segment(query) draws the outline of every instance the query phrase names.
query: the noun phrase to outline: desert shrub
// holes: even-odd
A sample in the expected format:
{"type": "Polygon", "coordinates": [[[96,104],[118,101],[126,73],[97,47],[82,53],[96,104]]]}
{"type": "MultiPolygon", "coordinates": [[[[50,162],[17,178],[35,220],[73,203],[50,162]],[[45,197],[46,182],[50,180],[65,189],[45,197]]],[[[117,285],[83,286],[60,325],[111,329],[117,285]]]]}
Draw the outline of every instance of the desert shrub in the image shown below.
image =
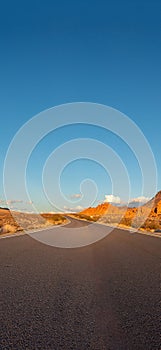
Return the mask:
{"type": "Polygon", "coordinates": [[[107,223],[107,224],[112,222],[111,217],[107,216],[105,217],[101,217],[99,221],[102,223],[107,223]]]}
{"type": "Polygon", "coordinates": [[[145,224],[142,224],[142,220],[136,219],[134,220],[132,220],[131,225],[133,228],[138,228],[139,229],[141,227],[143,227],[141,226],[145,224]]]}
{"type": "Polygon", "coordinates": [[[142,228],[146,229],[149,230],[147,229],[151,230],[155,230],[160,228],[160,225],[158,221],[154,220],[148,220],[150,219],[146,220],[144,224],[143,223],[142,228]]]}
{"type": "Polygon", "coordinates": [[[114,214],[105,214],[107,215],[100,216],[100,220],[99,220],[100,222],[109,224],[112,223],[117,224],[121,223],[122,215],[114,214]]]}
{"type": "Polygon", "coordinates": [[[16,227],[9,224],[6,224],[2,226],[0,230],[1,235],[2,234],[7,233],[13,233],[17,231],[16,227]]]}
{"type": "Polygon", "coordinates": [[[93,218],[95,217],[88,216],[84,216],[84,220],[85,219],[89,221],[97,221],[93,218]]]}
{"type": "Polygon", "coordinates": [[[127,226],[131,226],[132,222],[132,219],[131,218],[127,218],[123,217],[120,222],[120,224],[127,226]]]}
{"type": "Polygon", "coordinates": [[[61,223],[65,221],[66,221],[66,219],[63,215],[59,214],[41,214],[41,216],[45,219],[47,224],[61,223]]]}
{"type": "Polygon", "coordinates": [[[75,217],[77,217],[77,218],[86,220],[94,222],[99,221],[97,220],[101,217],[98,215],[93,216],[82,214],[76,214],[75,217]]]}
{"type": "Polygon", "coordinates": [[[97,222],[100,218],[100,216],[98,215],[96,215],[91,218],[90,219],[95,222],[97,222]]]}
{"type": "Polygon", "coordinates": [[[62,215],[58,214],[53,214],[53,217],[54,221],[64,221],[65,219],[62,215]]]}

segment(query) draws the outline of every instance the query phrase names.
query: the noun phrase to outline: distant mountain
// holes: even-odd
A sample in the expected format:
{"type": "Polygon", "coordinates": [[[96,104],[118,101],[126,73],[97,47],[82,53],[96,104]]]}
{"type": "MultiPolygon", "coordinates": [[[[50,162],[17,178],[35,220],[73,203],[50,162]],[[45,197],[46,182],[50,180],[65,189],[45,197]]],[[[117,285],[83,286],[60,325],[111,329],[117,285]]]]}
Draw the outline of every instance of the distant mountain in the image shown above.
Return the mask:
{"type": "Polygon", "coordinates": [[[97,221],[108,223],[122,223],[120,224],[136,227],[142,227],[145,229],[156,229],[161,228],[161,191],[159,191],[150,201],[145,204],[138,207],[120,207],[113,205],[109,203],[104,203],[100,204],[96,207],[91,207],[86,209],[79,213],[80,217],[83,216],[87,217],[92,220],[97,221]]]}
{"type": "Polygon", "coordinates": [[[159,191],[152,199],[145,204],[142,205],[138,207],[137,202],[135,207],[133,206],[126,207],[116,206],[106,202],[106,203],[99,204],[98,206],[94,207],[90,207],[82,211],[81,214],[92,216],[93,215],[103,215],[107,213],[116,214],[124,210],[135,212],[135,209],[139,209],[138,210],[142,209],[142,212],[150,207],[152,211],[157,214],[157,213],[161,214],[161,191],[159,191]]]}
{"type": "Polygon", "coordinates": [[[119,208],[109,203],[104,203],[100,204],[96,207],[90,207],[84,210],[79,214],[81,214],[89,216],[99,215],[101,216],[106,214],[107,213],[114,213],[112,214],[118,213],[119,209],[119,208]]]}
{"type": "Polygon", "coordinates": [[[151,214],[156,214],[160,215],[161,213],[161,191],[159,191],[152,199],[143,206],[145,208],[150,208],[152,209],[151,214]]]}
{"type": "Polygon", "coordinates": [[[158,205],[158,204],[161,200],[161,191],[159,191],[151,200],[147,202],[144,206],[149,207],[153,206],[154,207],[158,205]]]}

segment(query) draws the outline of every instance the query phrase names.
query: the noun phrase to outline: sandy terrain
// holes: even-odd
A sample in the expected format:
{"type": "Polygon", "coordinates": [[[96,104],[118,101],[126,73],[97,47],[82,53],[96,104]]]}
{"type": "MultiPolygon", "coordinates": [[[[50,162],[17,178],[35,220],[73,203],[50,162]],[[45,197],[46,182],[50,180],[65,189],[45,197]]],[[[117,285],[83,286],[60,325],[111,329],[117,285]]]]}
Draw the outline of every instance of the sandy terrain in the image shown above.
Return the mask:
{"type": "Polygon", "coordinates": [[[58,225],[64,223],[66,220],[66,218],[59,214],[47,214],[49,213],[39,215],[35,214],[22,213],[16,212],[12,212],[12,214],[9,210],[0,208],[0,234],[2,235],[8,233],[12,234],[19,231],[27,230],[32,229],[36,229],[52,225],[58,225]]]}

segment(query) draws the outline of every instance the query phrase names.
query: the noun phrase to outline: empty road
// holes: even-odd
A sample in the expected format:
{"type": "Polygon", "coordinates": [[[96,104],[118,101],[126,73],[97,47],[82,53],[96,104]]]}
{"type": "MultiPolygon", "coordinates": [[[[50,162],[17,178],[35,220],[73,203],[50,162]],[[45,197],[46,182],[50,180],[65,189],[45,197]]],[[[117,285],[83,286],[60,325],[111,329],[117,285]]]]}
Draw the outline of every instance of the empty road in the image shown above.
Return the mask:
{"type": "MultiPolygon", "coordinates": [[[[11,238],[0,239],[0,317],[1,321],[0,332],[0,349],[29,350],[57,350],[62,349],[85,350],[89,349],[96,350],[140,350],[161,350],[160,324],[160,263],[161,239],[117,229],[111,233],[99,241],[90,245],[74,249],[70,248],[63,249],[44,244],[27,235],[11,238]]],[[[65,229],[68,236],[68,230],[81,227],[91,235],[94,227],[86,222],[70,219],[71,223],[63,227],[56,228],[58,233],[65,229]]],[[[54,229],[43,231],[40,235],[48,235],[49,239],[55,233],[54,229]]],[[[109,229],[104,226],[97,225],[98,234],[103,230],[109,229]]]]}

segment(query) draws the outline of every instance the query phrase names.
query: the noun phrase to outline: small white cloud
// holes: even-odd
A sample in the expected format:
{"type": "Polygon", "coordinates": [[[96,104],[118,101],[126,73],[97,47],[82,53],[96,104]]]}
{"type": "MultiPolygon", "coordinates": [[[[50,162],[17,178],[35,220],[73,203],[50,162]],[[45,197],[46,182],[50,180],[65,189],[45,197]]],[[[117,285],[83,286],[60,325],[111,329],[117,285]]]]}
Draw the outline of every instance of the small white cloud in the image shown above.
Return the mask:
{"type": "Polygon", "coordinates": [[[151,199],[149,197],[141,196],[139,197],[137,197],[130,200],[130,203],[146,203],[151,199]]]}
{"type": "Polygon", "coordinates": [[[7,200],[6,203],[10,205],[11,204],[19,203],[23,203],[23,201],[21,200],[7,200]]]}
{"type": "Polygon", "coordinates": [[[81,198],[82,196],[82,194],[80,193],[75,193],[77,194],[73,194],[69,197],[74,198],[81,198]]]}
{"type": "Polygon", "coordinates": [[[115,196],[112,194],[108,195],[105,195],[105,199],[104,202],[112,203],[116,204],[120,204],[121,202],[121,200],[119,196],[115,196]]]}
{"type": "Polygon", "coordinates": [[[78,206],[70,208],[71,207],[64,206],[64,210],[70,212],[78,212],[83,210],[85,208],[83,207],[78,205],[78,206]]]}
{"type": "Polygon", "coordinates": [[[78,205],[78,206],[75,207],[75,210],[78,211],[85,209],[83,207],[78,205]]]}

